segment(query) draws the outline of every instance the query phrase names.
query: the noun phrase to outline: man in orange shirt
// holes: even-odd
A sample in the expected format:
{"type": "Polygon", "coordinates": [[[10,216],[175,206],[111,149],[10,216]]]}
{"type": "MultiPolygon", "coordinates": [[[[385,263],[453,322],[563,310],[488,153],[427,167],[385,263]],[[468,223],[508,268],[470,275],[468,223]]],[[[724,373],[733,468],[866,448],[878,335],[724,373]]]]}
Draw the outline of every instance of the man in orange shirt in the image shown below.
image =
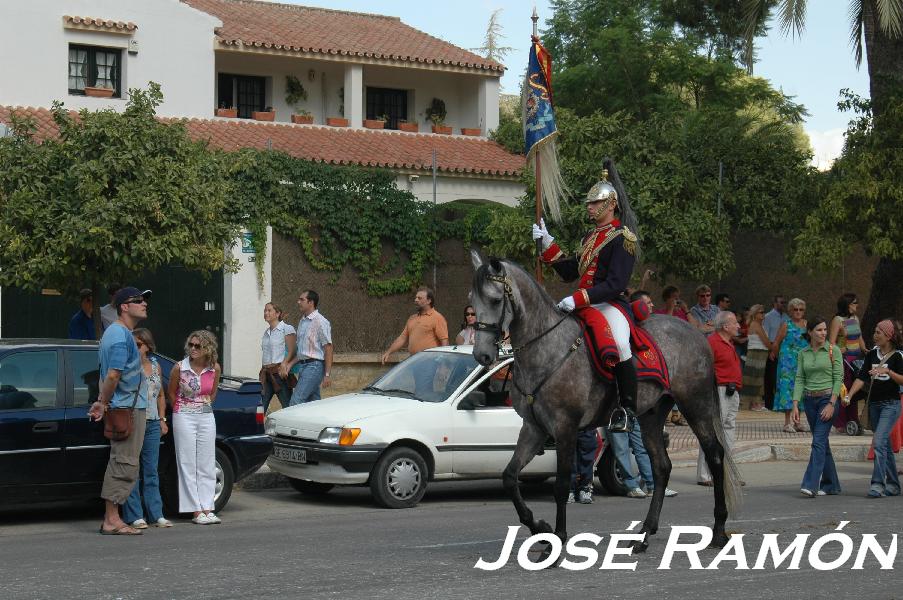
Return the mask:
{"type": "Polygon", "coordinates": [[[422,287],[417,290],[414,301],[418,311],[408,319],[404,329],[382,356],[382,364],[386,363],[390,355],[407,345],[408,351],[411,355],[429,348],[448,345],[449,336],[447,323],[445,319],[434,307],[434,298],[433,291],[426,287],[422,287]]]}

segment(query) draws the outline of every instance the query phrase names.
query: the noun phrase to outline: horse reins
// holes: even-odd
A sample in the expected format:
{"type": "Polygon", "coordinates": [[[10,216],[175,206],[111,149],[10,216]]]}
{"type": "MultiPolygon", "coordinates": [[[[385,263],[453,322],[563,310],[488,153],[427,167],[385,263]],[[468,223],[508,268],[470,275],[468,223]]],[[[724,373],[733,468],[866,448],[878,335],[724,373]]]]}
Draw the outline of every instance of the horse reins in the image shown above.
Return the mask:
{"type": "MultiPolygon", "coordinates": [[[[511,380],[517,391],[525,397],[532,413],[535,396],[545,384],[564,364],[573,353],[582,345],[585,331],[585,326],[581,320],[577,319],[581,328],[581,332],[559,363],[544,376],[531,392],[526,392],[518,383],[515,378],[515,371],[517,355],[526,348],[544,337],[560,326],[567,318],[575,318],[569,313],[567,313],[552,326],[518,347],[512,349],[514,360],[511,371],[511,380]]],[[[510,281],[506,276],[498,276],[487,274],[486,279],[502,284],[504,288],[503,306],[497,323],[488,323],[477,321],[474,328],[478,331],[486,331],[495,334],[496,338],[495,344],[497,348],[501,348],[502,324],[513,294],[510,281]]]]}

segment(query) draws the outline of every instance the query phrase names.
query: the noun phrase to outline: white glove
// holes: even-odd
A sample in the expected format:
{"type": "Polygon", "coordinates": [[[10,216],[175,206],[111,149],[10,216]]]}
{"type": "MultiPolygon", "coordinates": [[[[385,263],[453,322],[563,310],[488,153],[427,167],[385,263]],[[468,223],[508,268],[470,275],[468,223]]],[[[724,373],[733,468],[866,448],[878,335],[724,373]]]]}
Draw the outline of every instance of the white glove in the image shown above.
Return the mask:
{"type": "Polygon", "coordinates": [[[542,218],[539,225],[534,223],[532,227],[532,237],[534,241],[541,239],[542,241],[542,248],[544,252],[546,250],[551,246],[554,241],[554,239],[547,230],[543,219],[542,218]]]}
{"type": "Polygon", "coordinates": [[[559,310],[566,312],[572,312],[575,308],[575,302],[572,296],[567,296],[559,302],[557,306],[559,310]]]}

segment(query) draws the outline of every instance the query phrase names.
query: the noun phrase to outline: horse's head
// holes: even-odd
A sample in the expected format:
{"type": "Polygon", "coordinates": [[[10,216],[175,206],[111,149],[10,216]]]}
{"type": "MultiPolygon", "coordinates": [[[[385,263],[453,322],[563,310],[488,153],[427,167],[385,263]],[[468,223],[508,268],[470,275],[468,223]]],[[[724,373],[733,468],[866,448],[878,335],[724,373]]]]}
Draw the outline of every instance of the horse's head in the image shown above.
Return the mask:
{"type": "Polygon", "coordinates": [[[512,302],[513,296],[511,281],[506,273],[504,264],[499,259],[491,258],[485,264],[477,251],[472,251],[471,255],[475,271],[474,281],[471,296],[471,302],[475,310],[477,319],[473,355],[480,364],[486,366],[494,362],[498,357],[499,347],[505,331],[509,330],[514,314],[512,302]]]}

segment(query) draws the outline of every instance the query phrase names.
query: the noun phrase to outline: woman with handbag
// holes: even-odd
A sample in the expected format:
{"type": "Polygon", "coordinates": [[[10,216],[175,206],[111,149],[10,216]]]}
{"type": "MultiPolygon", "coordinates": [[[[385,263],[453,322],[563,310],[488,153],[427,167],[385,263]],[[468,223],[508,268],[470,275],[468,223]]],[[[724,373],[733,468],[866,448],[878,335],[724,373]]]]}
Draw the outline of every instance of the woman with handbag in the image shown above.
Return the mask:
{"type": "Polygon", "coordinates": [[[803,398],[805,412],[812,435],[812,441],[810,459],[802,481],[800,492],[807,497],[840,494],[841,487],[828,440],[835,408],[843,379],[842,357],[839,348],[826,343],[828,331],[825,320],[817,317],[806,323],[807,347],[799,351],[797,359],[797,371],[793,389],[791,417],[795,425],[800,422],[799,401],[803,398]]]}
{"type": "Polygon", "coordinates": [[[197,524],[218,524],[222,522],[214,512],[214,499],[216,479],[215,468],[215,449],[216,427],[212,406],[215,400],[221,372],[218,362],[217,341],[211,331],[199,330],[189,335],[185,345],[186,358],[174,365],[169,378],[169,396],[174,399],[173,414],[173,432],[178,471],[179,489],[179,512],[193,512],[193,522],[197,524]]]}
{"type": "Polygon", "coordinates": [[[150,331],[145,328],[139,328],[132,331],[141,359],[141,365],[144,375],[142,382],[147,399],[146,424],[143,442],[140,455],[140,475],[123,508],[123,519],[135,529],[146,529],[149,523],[154,526],[168,528],[173,524],[163,516],[163,509],[158,471],[160,440],[168,431],[165,400],[160,367],[156,358],[150,355],[156,350],[155,343],[150,331]],[[145,520],[145,507],[148,512],[145,520]]]}
{"type": "Polygon", "coordinates": [[[848,405],[851,397],[861,390],[867,381],[871,380],[867,401],[870,421],[874,432],[873,441],[875,456],[870,486],[867,496],[871,498],[900,495],[901,487],[894,456],[890,443],[890,433],[901,413],[900,387],[903,383],[903,353],[899,350],[901,341],[892,321],[886,318],[877,324],[873,336],[876,346],[866,354],[863,364],[843,403],[848,405]]]}
{"type": "Polygon", "coordinates": [[[272,396],[276,394],[282,408],[289,407],[292,386],[289,382],[289,367],[286,358],[294,353],[296,341],[296,331],[293,326],[286,324],[283,320],[283,311],[272,302],[265,304],[264,313],[264,318],[268,326],[263,332],[261,344],[262,358],[262,367],[259,373],[259,377],[262,387],[262,400],[265,415],[268,411],[272,396]]]}

